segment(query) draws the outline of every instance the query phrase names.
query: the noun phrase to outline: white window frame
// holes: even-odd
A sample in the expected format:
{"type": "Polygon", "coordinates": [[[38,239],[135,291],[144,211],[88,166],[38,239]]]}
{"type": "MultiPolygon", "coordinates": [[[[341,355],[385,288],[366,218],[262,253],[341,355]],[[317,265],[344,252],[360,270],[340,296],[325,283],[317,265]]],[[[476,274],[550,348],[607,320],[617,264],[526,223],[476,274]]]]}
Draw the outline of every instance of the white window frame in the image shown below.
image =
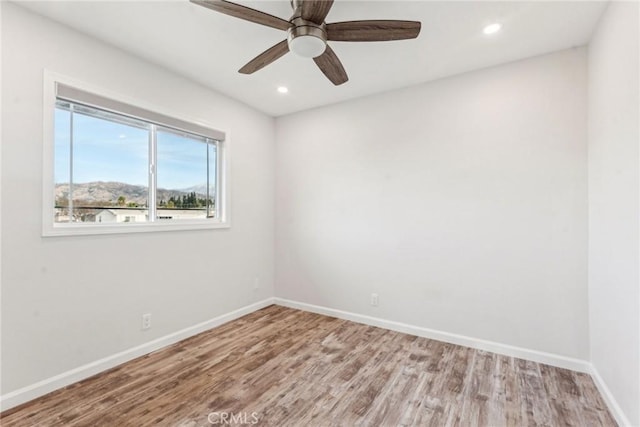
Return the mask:
{"type": "Polygon", "coordinates": [[[225,135],[224,139],[218,142],[216,154],[218,158],[216,184],[216,217],[204,219],[184,219],[168,221],[158,221],[139,223],[79,223],[55,223],[54,191],[55,185],[54,167],[55,161],[55,138],[54,127],[55,123],[56,85],[61,84],[89,93],[110,99],[158,114],[214,130],[217,128],[201,119],[192,118],[152,105],[147,102],[122,95],[45,69],[44,73],[43,102],[43,148],[42,233],[43,237],[58,236],[91,235],[194,230],[219,229],[230,228],[229,166],[230,162],[229,143],[230,138],[228,132],[216,131],[225,135]]]}

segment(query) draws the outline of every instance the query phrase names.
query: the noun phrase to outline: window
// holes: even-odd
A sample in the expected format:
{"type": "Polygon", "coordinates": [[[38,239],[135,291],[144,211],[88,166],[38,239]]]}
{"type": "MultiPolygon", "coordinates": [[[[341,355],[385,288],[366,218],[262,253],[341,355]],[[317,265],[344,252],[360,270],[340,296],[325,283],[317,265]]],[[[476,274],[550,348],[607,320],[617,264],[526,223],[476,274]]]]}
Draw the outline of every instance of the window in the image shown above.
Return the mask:
{"type": "Polygon", "coordinates": [[[45,191],[51,191],[49,214],[44,217],[44,235],[107,233],[116,232],[168,230],[228,226],[224,203],[224,133],[190,122],[164,115],[61,83],[56,81],[52,129],[53,137],[52,167],[53,183],[45,187],[45,191]]]}

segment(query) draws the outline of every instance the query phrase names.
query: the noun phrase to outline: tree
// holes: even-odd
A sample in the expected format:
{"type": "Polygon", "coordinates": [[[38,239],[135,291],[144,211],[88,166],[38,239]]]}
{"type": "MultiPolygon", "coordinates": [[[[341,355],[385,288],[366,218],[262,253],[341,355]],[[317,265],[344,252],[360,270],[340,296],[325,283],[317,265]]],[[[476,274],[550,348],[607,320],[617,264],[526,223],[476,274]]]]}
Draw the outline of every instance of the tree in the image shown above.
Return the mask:
{"type": "Polygon", "coordinates": [[[126,200],[125,196],[119,196],[117,200],[117,204],[120,206],[125,206],[126,200]]]}

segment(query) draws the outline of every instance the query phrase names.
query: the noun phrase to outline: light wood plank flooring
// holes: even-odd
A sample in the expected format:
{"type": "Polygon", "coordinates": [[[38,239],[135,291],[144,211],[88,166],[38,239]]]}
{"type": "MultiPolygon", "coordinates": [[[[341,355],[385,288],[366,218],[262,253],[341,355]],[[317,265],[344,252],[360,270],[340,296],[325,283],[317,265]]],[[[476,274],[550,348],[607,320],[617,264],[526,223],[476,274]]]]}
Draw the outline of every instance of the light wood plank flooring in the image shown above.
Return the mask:
{"type": "Polygon", "coordinates": [[[612,426],[616,425],[588,375],[319,315],[277,306],[271,306],[48,395],[2,414],[1,426],[173,426],[250,425],[281,426],[560,426],[612,426]]]}

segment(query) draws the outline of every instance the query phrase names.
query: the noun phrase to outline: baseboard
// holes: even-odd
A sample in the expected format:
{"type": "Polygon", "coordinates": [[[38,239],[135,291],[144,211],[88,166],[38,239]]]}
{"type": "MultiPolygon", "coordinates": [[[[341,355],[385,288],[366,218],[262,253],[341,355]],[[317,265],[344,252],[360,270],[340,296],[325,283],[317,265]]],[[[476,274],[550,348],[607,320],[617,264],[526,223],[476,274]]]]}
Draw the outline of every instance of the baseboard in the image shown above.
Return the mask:
{"type": "Polygon", "coordinates": [[[268,298],[262,301],[240,308],[231,312],[156,339],[138,346],[87,364],[39,382],[5,394],[0,397],[0,411],[4,411],[39,397],[117,366],[121,364],[183,340],[268,306],[274,303],[274,298],[268,298]]]}
{"type": "Polygon", "coordinates": [[[591,373],[591,364],[587,361],[554,354],[509,345],[431,329],[344,311],[310,304],[298,302],[275,297],[275,304],[334,317],[355,322],[436,340],[518,358],[585,373],[591,373]]]}
{"type": "Polygon", "coordinates": [[[590,374],[597,388],[603,397],[611,413],[620,427],[631,427],[632,425],[620,407],[604,380],[600,375],[596,367],[591,364],[590,374]]]}

